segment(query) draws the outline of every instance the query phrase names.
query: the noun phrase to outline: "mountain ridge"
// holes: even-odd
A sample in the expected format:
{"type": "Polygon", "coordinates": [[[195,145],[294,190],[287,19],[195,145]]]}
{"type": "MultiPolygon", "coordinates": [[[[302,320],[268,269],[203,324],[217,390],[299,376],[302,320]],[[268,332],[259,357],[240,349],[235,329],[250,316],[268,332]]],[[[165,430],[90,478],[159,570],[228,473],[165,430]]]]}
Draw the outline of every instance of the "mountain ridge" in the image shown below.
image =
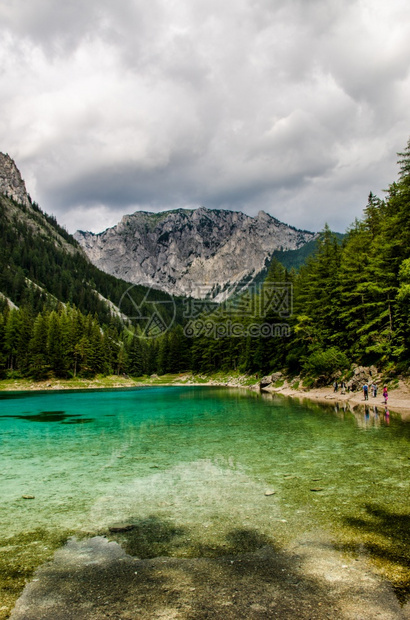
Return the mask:
{"type": "MultiPolygon", "coordinates": [[[[163,219],[168,215],[175,213],[192,213],[201,209],[207,211],[216,213],[227,212],[242,214],[253,219],[258,216],[250,216],[242,212],[229,209],[208,208],[203,206],[198,206],[200,207],[192,208],[178,207],[174,209],[170,209],[158,212],[144,211],[137,210],[131,214],[124,214],[119,222],[113,226],[109,226],[103,230],[92,234],[98,237],[104,234],[109,230],[118,226],[124,218],[126,218],[137,215],[143,215],[153,219],[155,216],[159,219],[163,219]]],[[[284,224],[279,219],[264,211],[260,210],[257,215],[262,214],[273,220],[279,224],[284,224]]],[[[316,234],[306,229],[300,229],[290,224],[286,224],[287,227],[296,231],[305,233],[316,234]]],[[[82,233],[90,233],[91,231],[79,229],[73,234],[82,233]]]]}
{"type": "Polygon", "coordinates": [[[299,229],[281,222],[262,210],[254,217],[238,211],[200,207],[196,209],[178,209],[157,213],[141,211],[123,216],[118,224],[99,233],[78,230],[74,236],[93,264],[107,273],[133,283],[157,287],[169,293],[200,298],[209,296],[220,302],[227,296],[254,281],[270,261],[275,250],[290,250],[299,248],[317,237],[316,233],[299,229]]]}
{"type": "MultiPolygon", "coordinates": [[[[176,296],[209,297],[218,303],[263,279],[275,252],[298,250],[316,238],[317,234],[282,223],[275,217],[261,210],[255,217],[239,211],[201,207],[188,209],[180,208],[160,212],[138,211],[132,214],[125,214],[116,225],[99,233],[78,230],[73,236],[59,225],[55,217],[43,213],[27,192],[25,183],[13,159],[7,154],[0,153],[0,191],[4,221],[24,222],[27,234],[42,239],[43,244],[51,241],[57,250],[66,252],[76,259],[81,255],[101,271],[122,281],[155,289],[176,296]]],[[[66,264],[66,259],[58,259],[66,264]]],[[[43,286],[43,282],[33,280],[43,286]]]]}

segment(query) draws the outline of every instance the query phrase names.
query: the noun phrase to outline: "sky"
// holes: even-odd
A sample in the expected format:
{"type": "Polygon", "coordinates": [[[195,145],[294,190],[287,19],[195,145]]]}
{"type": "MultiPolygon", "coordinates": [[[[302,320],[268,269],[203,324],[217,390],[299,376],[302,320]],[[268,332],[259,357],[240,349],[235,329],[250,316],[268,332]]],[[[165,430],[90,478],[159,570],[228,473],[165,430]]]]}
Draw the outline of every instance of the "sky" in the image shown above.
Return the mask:
{"type": "Polygon", "coordinates": [[[154,211],[201,206],[237,210],[255,216],[260,209],[298,228],[316,231],[328,224],[341,233],[361,214],[370,191],[380,196],[397,177],[397,152],[403,151],[410,136],[410,4],[408,0],[173,0],[2,0],[0,7],[0,151],[13,157],[25,180],[29,193],[45,212],[52,213],[71,233],[78,229],[98,232],[116,224],[124,214],[139,210],[154,211]]]}

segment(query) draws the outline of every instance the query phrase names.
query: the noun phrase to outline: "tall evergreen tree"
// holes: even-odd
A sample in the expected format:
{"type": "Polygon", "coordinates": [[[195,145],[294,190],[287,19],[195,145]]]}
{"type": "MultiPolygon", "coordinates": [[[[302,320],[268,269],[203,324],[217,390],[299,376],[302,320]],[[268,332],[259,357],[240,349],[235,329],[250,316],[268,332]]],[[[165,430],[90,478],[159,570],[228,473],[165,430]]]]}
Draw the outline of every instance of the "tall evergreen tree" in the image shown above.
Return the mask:
{"type": "Polygon", "coordinates": [[[137,377],[144,375],[144,349],[143,340],[139,338],[137,334],[131,334],[128,341],[128,356],[127,373],[132,376],[137,377]]]}
{"type": "Polygon", "coordinates": [[[4,331],[4,340],[5,352],[7,356],[7,366],[10,370],[14,370],[16,366],[16,361],[19,344],[20,329],[21,321],[20,313],[17,310],[13,309],[7,315],[4,331]]]}
{"type": "Polygon", "coordinates": [[[34,321],[33,332],[29,345],[30,361],[30,373],[34,379],[38,380],[46,378],[50,368],[48,363],[47,352],[48,326],[47,316],[39,314],[34,321]]]}

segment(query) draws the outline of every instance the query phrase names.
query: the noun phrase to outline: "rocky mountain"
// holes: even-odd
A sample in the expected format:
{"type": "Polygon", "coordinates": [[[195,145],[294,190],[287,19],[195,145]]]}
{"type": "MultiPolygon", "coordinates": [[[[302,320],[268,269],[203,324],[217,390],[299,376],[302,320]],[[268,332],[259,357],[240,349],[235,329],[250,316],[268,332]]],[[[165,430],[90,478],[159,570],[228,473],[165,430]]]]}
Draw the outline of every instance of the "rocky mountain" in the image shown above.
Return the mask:
{"type": "MultiPolygon", "coordinates": [[[[14,252],[14,266],[10,269],[10,260],[6,261],[8,266],[2,277],[9,282],[0,286],[0,292],[5,293],[13,288],[11,283],[21,264],[23,271],[30,270],[25,255],[33,253],[33,243],[41,247],[31,260],[47,251],[64,252],[58,261],[65,264],[65,277],[59,281],[55,273],[53,287],[48,287],[48,277],[45,273],[40,277],[28,278],[45,290],[58,290],[69,277],[67,255],[71,255],[71,263],[89,261],[101,271],[124,281],[120,288],[127,282],[151,287],[175,295],[187,295],[198,298],[210,297],[219,302],[233,293],[262,278],[274,252],[301,249],[316,237],[314,233],[290,227],[261,210],[255,218],[240,212],[201,208],[191,210],[181,209],[159,213],[138,212],[124,216],[119,224],[99,234],[77,231],[75,239],[59,226],[54,218],[44,214],[28,195],[24,181],[13,159],[7,154],[0,153],[0,194],[3,226],[12,227],[18,221],[26,232],[16,231],[8,233],[10,239],[13,234],[22,250],[19,260],[10,241],[10,252],[14,252]]],[[[116,283],[105,284],[100,286],[110,292],[118,288],[116,283]]],[[[92,292],[96,296],[102,294],[117,303],[112,294],[104,295],[101,290],[92,292]]],[[[76,298],[76,294],[67,292],[63,297],[68,300],[76,298]]],[[[89,271],[85,263],[81,269],[89,271]]],[[[83,287],[89,287],[83,278],[83,287]]]]}
{"type": "Polygon", "coordinates": [[[193,210],[181,209],[159,213],[138,212],[123,217],[119,224],[98,234],[78,230],[74,236],[82,247],[93,264],[110,274],[136,284],[151,285],[173,294],[186,295],[198,298],[210,297],[219,301],[261,277],[276,250],[296,250],[315,238],[315,233],[294,228],[261,211],[255,218],[240,212],[202,208],[193,210]]]}
{"type": "Polygon", "coordinates": [[[28,207],[31,203],[31,200],[26,190],[25,183],[13,159],[7,154],[0,153],[0,193],[12,199],[18,203],[28,207]]]}

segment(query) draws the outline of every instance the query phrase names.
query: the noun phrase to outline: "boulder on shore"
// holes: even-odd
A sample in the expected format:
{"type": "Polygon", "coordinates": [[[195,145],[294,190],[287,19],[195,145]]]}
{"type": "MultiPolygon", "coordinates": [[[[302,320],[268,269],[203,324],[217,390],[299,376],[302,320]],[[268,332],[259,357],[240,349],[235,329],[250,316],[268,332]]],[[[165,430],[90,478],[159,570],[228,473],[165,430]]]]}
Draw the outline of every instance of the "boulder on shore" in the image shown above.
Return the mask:
{"type": "Polygon", "coordinates": [[[283,379],[283,373],[280,371],[273,373],[262,378],[260,380],[259,384],[261,389],[269,386],[282,379],[283,379]]]}
{"type": "Polygon", "coordinates": [[[355,366],[353,370],[353,377],[349,380],[347,384],[351,391],[361,390],[364,383],[372,383],[376,378],[378,371],[375,366],[368,367],[362,366],[355,366]]]}

